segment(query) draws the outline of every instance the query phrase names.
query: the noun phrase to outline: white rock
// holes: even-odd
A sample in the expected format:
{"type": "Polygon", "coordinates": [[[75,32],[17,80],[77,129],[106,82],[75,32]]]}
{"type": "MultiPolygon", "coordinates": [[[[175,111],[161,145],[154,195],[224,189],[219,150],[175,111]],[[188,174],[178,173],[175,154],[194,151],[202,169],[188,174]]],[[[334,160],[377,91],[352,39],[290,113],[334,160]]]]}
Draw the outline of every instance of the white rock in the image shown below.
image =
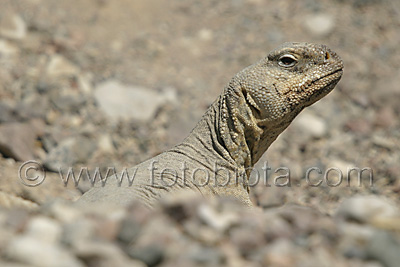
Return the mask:
{"type": "Polygon", "coordinates": [[[332,32],[333,28],[334,28],[335,24],[334,18],[331,15],[327,14],[314,14],[316,15],[311,15],[306,17],[304,24],[305,28],[313,34],[319,36],[323,36],[327,35],[332,32]]]}
{"type": "Polygon", "coordinates": [[[17,262],[29,264],[34,266],[49,267],[81,267],[85,266],[72,255],[72,254],[58,246],[44,242],[35,238],[27,236],[21,236],[17,237],[11,241],[5,251],[5,256],[10,259],[17,262]]]}
{"type": "Polygon", "coordinates": [[[376,219],[396,218],[400,218],[400,210],[392,203],[382,198],[375,196],[371,195],[369,196],[358,196],[347,199],[342,203],[336,212],[336,217],[346,220],[355,220],[364,223],[371,222],[376,219]]]}
{"type": "Polygon", "coordinates": [[[78,76],[78,81],[79,87],[82,92],[86,94],[90,94],[93,92],[92,81],[92,75],[87,73],[83,74],[82,76],[82,74],[78,76]]]}
{"type": "Polygon", "coordinates": [[[143,262],[136,260],[131,259],[118,247],[114,244],[97,242],[81,242],[76,245],[75,249],[76,253],[79,257],[84,259],[87,258],[97,258],[100,266],[115,266],[120,267],[125,266],[138,267],[142,267],[147,266],[143,262]]]}
{"type": "Polygon", "coordinates": [[[52,217],[53,217],[57,220],[63,223],[69,223],[76,222],[79,217],[81,216],[81,212],[77,209],[69,205],[62,202],[63,201],[58,201],[53,203],[53,204],[49,206],[49,211],[52,217]]]}
{"type": "Polygon", "coordinates": [[[0,38],[0,56],[5,57],[10,57],[14,56],[18,54],[18,48],[14,46],[9,42],[5,40],[1,40],[0,38]]]}
{"type": "Polygon", "coordinates": [[[319,138],[323,136],[327,133],[327,127],[325,121],[321,118],[309,112],[305,111],[299,115],[293,122],[293,127],[295,127],[299,128],[302,132],[307,134],[315,138],[319,138]]]}
{"type": "Polygon", "coordinates": [[[2,22],[0,26],[0,36],[2,36],[6,38],[11,39],[19,40],[25,38],[27,34],[27,26],[23,19],[18,15],[14,14],[9,14],[4,18],[3,17],[2,22]]]}
{"type": "Polygon", "coordinates": [[[61,76],[73,76],[78,74],[78,68],[66,59],[60,55],[57,55],[57,54],[52,56],[47,66],[47,74],[50,76],[60,77],[61,76]]]}
{"type": "Polygon", "coordinates": [[[107,134],[102,134],[99,138],[98,145],[100,150],[104,151],[105,152],[111,153],[115,150],[114,147],[111,137],[107,134]]]}
{"type": "Polygon", "coordinates": [[[29,221],[25,234],[35,239],[50,243],[56,243],[59,239],[61,236],[62,231],[61,227],[56,221],[46,217],[41,216],[37,216],[29,221]]]}
{"type": "Polygon", "coordinates": [[[220,231],[223,231],[230,227],[233,224],[239,219],[236,213],[230,212],[217,213],[211,206],[204,204],[203,204],[199,206],[199,208],[198,213],[200,218],[206,223],[212,227],[220,231]]]}
{"type": "Polygon", "coordinates": [[[8,193],[2,192],[0,190],[0,207],[6,208],[9,209],[14,208],[35,209],[39,207],[36,203],[26,200],[20,197],[15,196],[8,193]]]}
{"type": "Polygon", "coordinates": [[[211,40],[213,37],[213,32],[209,29],[204,28],[202,29],[198,32],[198,36],[200,40],[207,41],[211,40]]]}
{"type": "Polygon", "coordinates": [[[172,89],[168,89],[163,92],[159,93],[152,91],[152,90],[136,86],[126,86],[114,80],[109,80],[98,85],[95,91],[95,98],[103,112],[111,118],[115,120],[122,119],[132,119],[143,122],[151,120],[154,116],[158,108],[167,103],[176,101],[176,92],[172,89]]]}

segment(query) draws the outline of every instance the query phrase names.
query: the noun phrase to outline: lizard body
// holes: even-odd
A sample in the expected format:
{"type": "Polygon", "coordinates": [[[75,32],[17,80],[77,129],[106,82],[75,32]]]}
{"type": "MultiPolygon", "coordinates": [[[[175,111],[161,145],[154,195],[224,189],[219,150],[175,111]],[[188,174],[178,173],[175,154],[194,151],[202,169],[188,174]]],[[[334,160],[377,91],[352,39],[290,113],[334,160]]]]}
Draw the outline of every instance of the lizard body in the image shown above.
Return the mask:
{"type": "Polygon", "coordinates": [[[129,185],[125,180],[120,187],[108,180],[105,186],[95,187],[84,194],[79,201],[84,203],[103,202],[125,205],[137,197],[151,208],[164,196],[183,189],[191,189],[204,195],[233,196],[245,204],[251,206],[249,195],[248,178],[253,166],[277,137],[303,109],[317,101],[329,93],[341,78],[343,71],[343,62],[337,54],[323,45],[304,43],[286,43],[269,53],[267,57],[244,69],[234,76],[217,99],[209,108],[195,127],[184,141],[167,151],[132,168],[135,174],[133,183],[129,185]]]}

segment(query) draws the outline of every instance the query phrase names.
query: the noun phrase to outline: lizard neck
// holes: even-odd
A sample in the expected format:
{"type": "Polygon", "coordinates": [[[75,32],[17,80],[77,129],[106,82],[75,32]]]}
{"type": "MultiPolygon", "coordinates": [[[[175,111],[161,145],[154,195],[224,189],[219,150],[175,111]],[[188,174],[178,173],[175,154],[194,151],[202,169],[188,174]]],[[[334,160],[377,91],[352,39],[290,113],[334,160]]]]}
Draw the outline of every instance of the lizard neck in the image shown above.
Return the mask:
{"type": "Polygon", "coordinates": [[[233,78],[229,84],[225,88],[223,93],[219,99],[213,104],[218,111],[218,115],[214,117],[216,126],[217,135],[223,146],[228,152],[230,157],[238,167],[243,168],[246,172],[248,178],[254,165],[283,130],[288,126],[290,121],[282,121],[278,123],[259,118],[259,114],[252,107],[252,99],[240,84],[239,79],[233,78]]]}
{"type": "MultiPolygon", "coordinates": [[[[225,162],[227,168],[233,171],[238,168],[241,172],[245,171],[248,178],[254,165],[277,137],[290,123],[281,123],[279,124],[257,118],[249,103],[246,93],[241,87],[237,79],[233,78],[216,101],[211,105],[202,118],[186,139],[179,145],[176,148],[187,154],[196,155],[200,158],[203,157],[205,162],[225,162]],[[198,155],[200,151],[209,151],[205,154],[198,155]]],[[[211,169],[213,164],[205,164],[211,169]]]]}

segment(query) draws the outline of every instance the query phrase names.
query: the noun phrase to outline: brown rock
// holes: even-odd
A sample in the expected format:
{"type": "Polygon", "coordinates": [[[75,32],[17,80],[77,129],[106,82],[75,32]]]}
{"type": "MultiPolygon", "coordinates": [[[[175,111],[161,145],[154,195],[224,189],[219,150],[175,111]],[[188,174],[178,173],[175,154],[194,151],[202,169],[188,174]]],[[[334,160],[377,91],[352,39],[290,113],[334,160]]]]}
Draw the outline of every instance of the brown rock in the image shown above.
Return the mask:
{"type": "Polygon", "coordinates": [[[7,123],[0,125],[0,151],[3,155],[16,159],[14,160],[23,161],[31,160],[35,158],[35,142],[38,136],[40,136],[43,130],[43,122],[36,121],[33,123],[7,123]]]}
{"type": "Polygon", "coordinates": [[[385,107],[381,109],[380,109],[375,118],[375,125],[379,127],[386,128],[392,127],[398,120],[396,119],[396,115],[391,107],[385,107]]]}

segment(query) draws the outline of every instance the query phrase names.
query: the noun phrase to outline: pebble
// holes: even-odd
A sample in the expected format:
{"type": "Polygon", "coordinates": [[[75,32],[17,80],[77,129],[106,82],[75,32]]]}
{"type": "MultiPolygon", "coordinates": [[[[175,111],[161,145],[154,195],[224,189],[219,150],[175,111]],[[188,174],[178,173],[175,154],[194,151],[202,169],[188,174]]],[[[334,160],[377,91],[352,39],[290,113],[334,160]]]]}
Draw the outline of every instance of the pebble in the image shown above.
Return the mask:
{"type": "Polygon", "coordinates": [[[176,93],[174,89],[169,89],[159,93],[149,89],[137,86],[130,86],[124,85],[115,80],[108,80],[98,85],[95,90],[95,98],[101,110],[112,120],[127,119],[132,119],[141,122],[147,122],[154,118],[156,112],[159,108],[167,103],[172,103],[176,102],[176,93]]]}
{"type": "Polygon", "coordinates": [[[2,36],[9,39],[16,40],[20,40],[25,38],[27,34],[27,26],[24,20],[19,15],[11,13],[9,13],[3,18],[1,18],[0,31],[0,36],[2,36]]]}
{"type": "Polygon", "coordinates": [[[140,233],[141,228],[140,225],[137,220],[133,217],[128,217],[121,221],[120,229],[118,234],[118,238],[122,243],[127,244],[134,242],[140,233]]]}
{"type": "Polygon", "coordinates": [[[115,149],[112,139],[109,134],[102,134],[99,138],[98,145],[100,150],[107,153],[112,153],[115,149]]]}
{"type": "Polygon", "coordinates": [[[235,213],[227,211],[219,213],[212,207],[208,205],[200,205],[198,210],[198,214],[201,219],[208,225],[221,232],[225,231],[227,229],[238,220],[238,215],[235,213]]]}
{"type": "Polygon", "coordinates": [[[1,40],[0,38],[0,56],[2,57],[6,57],[10,58],[18,54],[18,52],[19,52],[17,47],[13,45],[9,42],[5,40],[1,40]]]}
{"type": "Polygon", "coordinates": [[[386,200],[381,197],[370,195],[366,196],[356,196],[345,200],[339,207],[336,212],[335,216],[343,220],[350,221],[354,221],[362,223],[370,223],[377,219],[388,218],[396,218],[400,217],[400,212],[398,208],[393,204],[386,200]]]}
{"type": "Polygon", "coordinates": [[[367,259],[374,259],[379,262],[384,266],[395,267],[399,266],[400,258],[400,242],[389,233],[384,231],[375,231],[373,235],[369,241],[368,246],[367,244],[365,255],[367,259]]]}
{"type": "Polygon", "coordinates": [[[4,208],[11,209],[21,208],[28,209],[33,209],[31,210],[38,208],[38,205],[35,203],[7,193],[5,192],[1,192],[0,190],[0,206],[4,208]]]}
{"type": "Polygon", "coordinates": [[[164,258],[164,256],[163,249],[156,245],[149,245],[145,247],[137,247],[133,249],[128,250],[128,255],[134,259],[135,259],[139,260],[143,262],[148,266],[156,266],[162,262],[164,258]]]}
{"type": "Polygon", "coordinates": [[[51,107],[50,106],[49,98],[46,94],[45,96],[36,94],[31,94],[23,99],[22,101],[16,104],[14,117],[18,116],[21,120],[29,120],[33,118],[38,118],[45,119],[51,107]]]}
{"type": "Polygon", "coordinates": [[[366,134],[364,135],[370,134],[372,130],[372,126],[371,122],[363,118],[358,118],[360,119],[348,120],[345,124],[345,128],[356,134],[366,134]]]}
{"type": "Polygon", "coordinates": [[[18,116],[16,116],[15,111],[15,109],[12,104],[3,101],[1,102],[0,103],[0,114],[1,114],[0,118],[0,122],[1,124],[7,122],[14,122],[18,120],[18,116]]]}
{"type": "Polygon", "coordinates": [[[26,236],[22,235],[14,238],[11,242],[5,249],[5,256],[9,259],[21,263],[30,264],[34,266],[49,267],[81,267],[86,266],[82,263],[69,252],[61,247],[57,245],[46,242],[40,239],[35,238],[31,236],[26,236]]]}
{"type": "Polygon", "coordinates": [[[37,216],[32,219],[29,222],[26,229],[25,234],[26,235],[36,240],[39,240],[48,243],[57,243],[61,236],[62,229],[58,222],[52,219],[42,216],[37,216]]]}
{"type": "Polygon", "coordinates": [[[333,17],[331,15],[327,14],[316,14],[308,16],[305,20],[304,23],[305,28],[311,33],[317,36],[325,36],[330,34],[333,30],[335,26],[335,21],[333,17]]]}
{"type": "Polygon", "coordinates": [[[57,109],[62,112],[78,113],[85,105],[86,101],[87,103],[87,98],[83,95],[77,92],[73,92],[70,90],[66,90],[61,92],[56,92],[52,94],[50,99],[57,109]]]}
{"type": "Polygon", "coordinates": [[[9,123],[5,123],[0,125],[0,151],[4,156],[11,157],[19,161],[26,161],[35,159],[35,142],[39,135],[38,129],[34,127],[28,122],[13,122],[9,123]]]}
{"type": "Polygon", "coordinates": [[[73,166],[74,164],[79,163],[86,162],[92,153],[96,150],[97,144],[96,140],[91,139],[93,138],[79,136],[81,137],[71,137],[64,140],[55,147],[49,151],[45,160],[44,164],[48,169],[54,171],[58,171],[60,167],[66,172],[68,168],[73,166]]]}
{"type": "Polygon", "coordinates": [[[295,127],[300,130],[310,138],[320,138],[326,135],[327,133],[327,126],[325,120],[315,115],[310,112],[305,111],[299,115],[292,123],[292,127],[295,127]]]}
{"type": "Polygon", "coordinates": [[[95,232],[93,223],[89,221],[89,220],[85,218],[85,219],[80,218],[80,219],[75,221],[66,223],[63,228],[63,232],[61,238],[62,242],[70,246],[74,246],[84,242],[89,239],[93,236],[95,232]]]}
{"type": "Polygon", "coordinates": [[[376,125],[383,128],[389,128],[395,125],[396,121],[396,116],[395,112],[392,108],[388,107],[383,107],[385,108],[380,109],[375,118],[375,125],[376,125]]]}
{"type": "Polygon", "coordinates": [[[230,233],[230,237],[232,242],[238,249],[244,257],[249,257],[250,255],[255,253],[258,249],[262,247],[265,242],[264,236],[259,232],[254,230],[251,226],[247,226],[247,227],[236,228],[231,230],[230,233]]]}
{"type": "Polygon", "coordinates": [[[86,266],[94,266],[105,267],[110,266],[123,267],[127,266],[138,267],[143,267],[146,265],[141,262],[131,259],[126,255],[123,252],[116,244],[103,242],[99,240],[94,239],[93,241],[89,241],[79,242],[74,248],[76,255],[86,263],[86,266]]]}
{"type": "Polygon", "coordinates": [[[224,257],[217,247],[213,247],[195,246],[195,247],[191,249],[187,252],[187,256],[192,262],[203,265],[208,266],[217,266],[223,263],[224,261],[224,257]]]}
{"type": "Polygon", "coordinates": [[[79,71],[78,67],[77,67],[61,55],[57,54],[54,54],[50,59],[47,66],[46,72],[48,76],[56,78],[65,77],[77,76],[77,75],[79,71]]]}

